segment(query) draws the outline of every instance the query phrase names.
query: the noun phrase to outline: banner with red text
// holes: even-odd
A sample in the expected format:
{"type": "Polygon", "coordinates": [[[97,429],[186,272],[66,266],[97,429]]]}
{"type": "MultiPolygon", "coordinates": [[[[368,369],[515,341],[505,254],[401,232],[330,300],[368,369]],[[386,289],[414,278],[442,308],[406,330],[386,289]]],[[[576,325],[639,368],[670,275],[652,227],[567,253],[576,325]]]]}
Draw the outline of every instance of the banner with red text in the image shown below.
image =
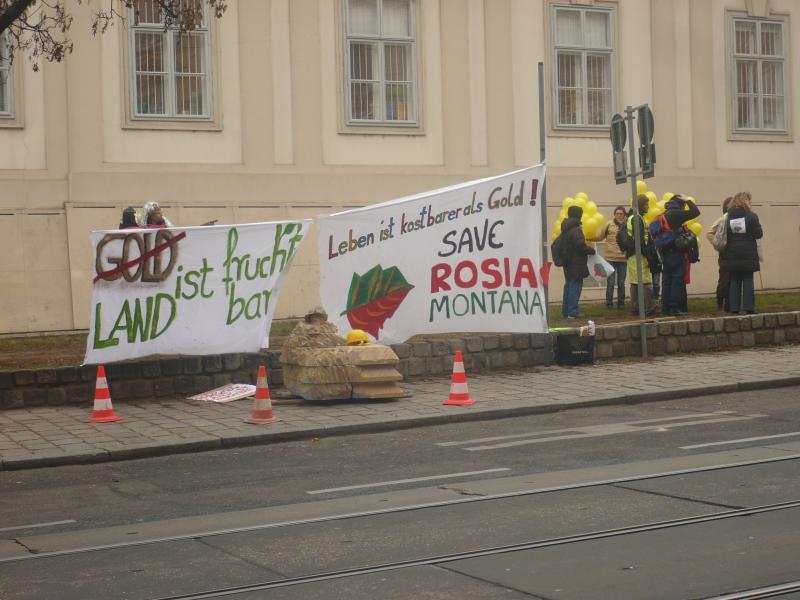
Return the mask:
{"type": "Polygon", "coordinates": [[[541,278],[541,209],[539,202],[545,174],[544,164],[508,174],[472,181],[367,207],[318,218],[321,298],[330,320],[343,332],[360,328],[384,343],[400,342],[416,334],[451,332],[545,332],[547,327],[541,278]]]}
{"type": "Polygon", "coordinates": [[[93,256],[92,272],[93,282],[89,332],[85,364],[97,364],[156,354],[179,354],[198,355],[256,351],[268,345],[268,334],[275,309],[279,286],[308,230],[310,219],[297,221],[160,229],[132,229],[92,232],[93,256]]]}

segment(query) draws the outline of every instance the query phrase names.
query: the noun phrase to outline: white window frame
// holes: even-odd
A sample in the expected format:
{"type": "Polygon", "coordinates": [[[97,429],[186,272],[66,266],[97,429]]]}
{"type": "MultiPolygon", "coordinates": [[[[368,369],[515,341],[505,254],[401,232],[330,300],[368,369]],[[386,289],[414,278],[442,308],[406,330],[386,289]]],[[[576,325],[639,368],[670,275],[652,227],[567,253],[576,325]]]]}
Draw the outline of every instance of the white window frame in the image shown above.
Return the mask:
{"type": "Polygon", "coordinates": [[[383,0],[377,0],[377,11],[379,30],[378,35],[355,34],[349,32],[349,0],[342,0],[343,63],[345,126],[364,127],[417,128],[420,124],[419,87],[417,61],[417,8],[418,0],[408,0],[410,17],[409,21],[410,37],[383,36],[383,23],[382,18],[383,0]],[[373,80],[379,84],[378,119],[356,119],[352,117],[351,70],[350,42],[355,40],[376,43],[378,47],[378,55],[379,79],[373,80]],[[386,105],[386,85],[384,57],[384,44],[401,44],[410,46],[411,80],[411,100],[408,104],[413,112],[413,119],[401,120],[387,120],[385,115],[386,105]]]}
{"type": "Polygon", "coordinates": [[[127,30],[128,76],[128,99],[130,119],[135,122],[213,122],[215,118],[214,97],[214,66],[212,49],[213,37],[209,21],[208,6],[203,2],[203,21],[198,27],[185,33],[191,35],[201,35],[205,38],[203,57],[206,67],[204,91],[204,113],[200,115],[186,115],[178,113],[177,106],[175,59],[175,41],[177,36],[182,34],[178,27],[172,26],[165,31],[163,24],[134,24],[134,9],[130,7],[127,30]],[[163,48],[163,58],[166,69],[167,83],[165,90],[165,107],[169,107],[169,111],[161,115],[137,112],[136,63],[136,54],[135,50],[136,32],[144,32],[162,35],[166,38],[163,48]]]}
{"type": "Polygon", "coordinates": [[[7,50],[4,52],[7,43],[5,34],[0,34],[0,77],[5,77],[5,82],[4,91],[7,97],[4,99],[5,109],[0,110],[0,119],[5,120],[13,120],[15,116],[14,104],[15,100],[14,87],[14,66],[7,61],[7,50]],[[6,56],[5,60],[1,57],[6,56]]]}
{"type": "Polygon", "coordinates": [[[787,37],[789,30],[787,21],[779,19],[754,18],[740,15],[731,15],[729,22],[730,45],[729,49],[730,67],[730,88],[731,132],[735,134],[788,135],[790,131],[789,119],[790,115],[789,107],[790,103],[787,62],[788,58],[787,50],[788,46],[787,37]],[[762,66],[764,62],[780,62],[783,81],[783,128],[763,128],[764,109],[763,104],[764,97],[763,88],[763,70],[762,66]],[[738,81],[737,60],[747,60],[756,64],[757,100],[756,118],[758,126],[754,127],[740,127],[738,121],[738,81]],[[756,26],[755,41],[758,47],[756,54],[740,54],[736,52],[736,22],[752,23],[756,26]],[[780,56],[761,55],[761,28],[763,24],[777,25],[781,26],[781,35],[782,47],[780,56]]]}
{"type": "Polygon", "coordinates": [[[596,131],[607,132],[611,118],[614,114],[617,100],[616,85],[616,62],[617,58],[616,41],[616,12],[614,7],[607,7],[596,5],[586,7],[573,5],[550,4],[550,43],[552,74],[551,89],[551,126],[553,130],[564,131],[596,131]],[[579,46],[561,45],[557,43],[557,15],[558,11],[577,12],[581,14],[581,32],[585,32],[586,13],[601,13],[607,15],[609,20],[609,39],[610,45],[606,47],[587,47],[585,43],[579,46]],[[569,52],[581,55],[581,76],[582,104],[581,108],[584,122],[575,124],[559,123],[560,118],[558,96],[558,58],[559,52],[569,52]],[[610,93],[608,123],[600,124],[587,124],[586,119],[588,112],[587,54],[606,54],[608,58],[610,74],[610,93]]]}

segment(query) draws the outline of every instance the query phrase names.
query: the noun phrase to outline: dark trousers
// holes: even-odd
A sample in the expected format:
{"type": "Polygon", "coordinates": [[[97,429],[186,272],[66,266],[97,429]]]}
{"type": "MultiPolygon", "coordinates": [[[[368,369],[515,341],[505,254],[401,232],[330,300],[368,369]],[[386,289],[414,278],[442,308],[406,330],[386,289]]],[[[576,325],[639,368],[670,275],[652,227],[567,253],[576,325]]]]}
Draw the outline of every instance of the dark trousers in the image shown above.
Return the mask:
{"type": "Polygon", "coordinates": [[[748,312],[755,312],[754,272],[730,271],[730,278],[729,309],[731,313],[738,313],[742,310],[748,312]]]}
{"type": "Polygon", "coordinates": [[[576,280],[570,279],[566,279],[564,286],[562,302],[562,315],[565,317],[579,317],[579,302],[583,285],[583,280],[581,279],[576,280]]]}
{"type": "Polygon", "coordinates": [[[729,310],[730,281],[731,281],[730,273],[726,269],[722,267],[720,258],[719,262],[718,281],[716,289],[716,297],[717,305],[720,309],[729,310]]]}
{"type": "Polygon", "coordinates": [[[615,271],[607,278],[606,301],[606,305],[609,307],[613,306],[613,300],[615,283],[617,288],[618,304],[619,307],[624,307],[625,301],[625,286],[627,271],[627,262],[610,262],[615,271]]]}
{"type": "Polygon", "coordinates": [[[662,288],[662,311],[664,315],[673,315],[679,312],[684,312],[684,307],[686,292],[684,280],[686,273],[686,261],[683,254],[678,252],[670,252],[663,255],[662,288]]]}

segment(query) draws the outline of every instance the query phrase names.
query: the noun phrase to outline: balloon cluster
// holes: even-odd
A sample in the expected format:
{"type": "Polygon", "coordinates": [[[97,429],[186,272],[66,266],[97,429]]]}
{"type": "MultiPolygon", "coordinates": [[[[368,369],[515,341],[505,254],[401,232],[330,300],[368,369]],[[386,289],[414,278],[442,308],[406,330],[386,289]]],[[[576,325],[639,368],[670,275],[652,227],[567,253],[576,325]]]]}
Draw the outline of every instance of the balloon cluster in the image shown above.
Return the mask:
{"type": "Polygon", "coordinates": [[[572,206],[580,206],[583,210],[581,225],[587,242],[597,239],[600,231],[605,221],[604,216],[598,212],[596,202],[590,201],[587,194],[583,192],[579,192],[573,197],[568,197],[564,198],[559,216],[555,223],[552,238],[554,240],[561,235],[561,226],[564,219],[567,218],[567,211],[572,206]]]}
{"type": "MultiPolygon", "coordinates": [[[[675,194],[671,192],[664,193],[660,201],[656,194],[648,189],[647,184],[640,179],[637,183],[637,195],[645,195],[648,199],[648,211],[643,218],[646,224],[648,225],[665,212],[665,205],[675,194]]],[[[685,224],[698,238],[698,243],[701,238],[702,228],[696,217],[685,224]]],[[[687,195],[683,196],[692,203],[696,204],[696,199],[692,196],[687,195]]],[[[689,207],[685,205],[684,210],[688,211],[689,207]]],[[[630,205],[633,206],[632,200],[630,205]]]]}

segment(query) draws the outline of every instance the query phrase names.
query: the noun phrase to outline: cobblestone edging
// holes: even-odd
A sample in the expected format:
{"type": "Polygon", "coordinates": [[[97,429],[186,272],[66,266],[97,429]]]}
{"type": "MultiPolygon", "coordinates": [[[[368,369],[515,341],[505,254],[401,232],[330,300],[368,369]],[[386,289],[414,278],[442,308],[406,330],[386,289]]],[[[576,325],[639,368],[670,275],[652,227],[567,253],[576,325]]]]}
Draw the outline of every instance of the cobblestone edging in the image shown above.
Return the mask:
{"type": "MultiPolygon", "coordinates": [[[[176,357],[110,364],[105,367],[113,400],[118,401],[190,395],[232,382],[254,383],[258,365],[267,364],[270,386],[282,386],[283,376],[278,350],[266,350],[261,353],[176,357]]],[[[406,379],[450,373],[454,353],[461,350],[468,373],[545,365],[552,360],[552,345],[557,334],[476,334],[471,336],[433,337],[392,345],[400,360],[398,369],[406,379]]],[[[646,324],[648,351],[653,356],[689,352],[721,350],[800,342],[800,311],[744,316],[655,322],[646,324]]],[[[0,408],[5,409],[35,406],[52,406],[88,403],[93,398],[96,370],[93,366],[0,372],[0,408]]],[[[601,359],[640,356],[640,325],[598,326],[595,343],[596,358],[601,359]]]]}

